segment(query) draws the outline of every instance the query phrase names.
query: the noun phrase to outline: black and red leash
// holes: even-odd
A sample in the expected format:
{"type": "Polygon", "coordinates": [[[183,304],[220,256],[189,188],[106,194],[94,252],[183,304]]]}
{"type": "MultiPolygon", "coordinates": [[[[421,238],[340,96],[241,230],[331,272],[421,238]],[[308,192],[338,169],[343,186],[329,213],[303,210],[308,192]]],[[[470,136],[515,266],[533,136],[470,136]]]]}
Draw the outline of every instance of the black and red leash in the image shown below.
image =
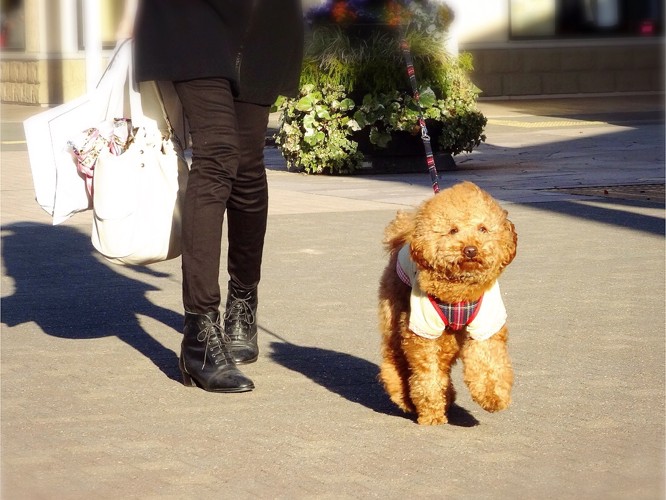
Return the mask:
{"type": "Polygon", "coordinates": [[[438,175],[435,160],[432,149],[431,141],[423,114],[423,110],[420,101],[420,96],[418,88],[412,56],[409,44],[405,36],[402,36],[400,46],[407,68],[407,72],[413,92],[413,96],[418,108],[418,121],[421,131],[421,136],[424,146],[426,158],[426,162],[430,176],[434,193],[437,194],[439,191],[438,175]]]}

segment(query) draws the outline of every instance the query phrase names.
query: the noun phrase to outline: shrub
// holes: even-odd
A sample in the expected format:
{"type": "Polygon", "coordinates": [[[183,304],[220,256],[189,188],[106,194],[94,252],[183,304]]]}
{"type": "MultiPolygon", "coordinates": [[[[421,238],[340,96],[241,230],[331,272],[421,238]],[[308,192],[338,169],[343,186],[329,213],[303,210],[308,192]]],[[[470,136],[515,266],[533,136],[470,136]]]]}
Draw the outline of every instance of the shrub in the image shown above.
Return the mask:
{"type": "Polygon", "coordinates": [[[358,144],[350,139],[352,132],[361,129],[350,114],[355,106],[354,102],[346,96],[343,86],[327,84],[316,87],[312,84],[302,86],[299,98],[294,100],[285,100],[277,107],[281,112],[280,124],[276,139],[289,168],[301,169],[308,173],[348,173],[355,169],[363,159],[363,154],[358,151],[358,144]]]}
{"type": "Polygon", "coordinates": [[[440,132],[438,140],[439,150],[453,154],[471,151],[485,139],[483,132],[487,119],[475,108],[479,90],[469,81],[468,72],[472,69],[471,58],[467,53],[455,59],[446,52],[444,42],[452,16],[451,11],[441,4],[427,0],[414,0],[405,4],[392,0],[329,0],[326,4],[311,11],[308,16],[311,25],[307,40],[299,97],[281,101],[282,118],[276,138],[289,167],[312,173],[347,173],[359,168],[364,158],[352,136],[361,129],[376,148],[386,148],[396,133],[419,134],[418,118],[420,111],[440,132]],[[413,97],[399,44],[402,37],[409,43],[419,84],[420,99],[418,104],[413,97]]]}

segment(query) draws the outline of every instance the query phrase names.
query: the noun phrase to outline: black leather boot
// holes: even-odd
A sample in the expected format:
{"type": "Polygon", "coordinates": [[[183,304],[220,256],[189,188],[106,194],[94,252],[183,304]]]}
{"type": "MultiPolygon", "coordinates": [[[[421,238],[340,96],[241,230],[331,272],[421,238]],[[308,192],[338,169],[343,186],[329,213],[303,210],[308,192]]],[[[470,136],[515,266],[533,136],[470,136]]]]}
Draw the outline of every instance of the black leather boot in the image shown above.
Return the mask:
{"type": "Polygon", "coordinates": [[[179,363],[183,378],[184,386],[198,386],[207,391],[231,393],[251,391],[254,387],[254,383],[237,368],[229,351],[229,340],[221,329],[218,311],[204,314],[185,313],[184,332],[179,363]]]}
{"type": "Polygon", "coordinates": [[[258,357],[257,331],[256,316],[258,301],[257,288],[245,289],[237,286],[229,280],[227,302],[224,317],[224,329],[226,336],[230,339],[228,346],[234,361],[238,364],[245,364],[255,362],[258,357]]]}

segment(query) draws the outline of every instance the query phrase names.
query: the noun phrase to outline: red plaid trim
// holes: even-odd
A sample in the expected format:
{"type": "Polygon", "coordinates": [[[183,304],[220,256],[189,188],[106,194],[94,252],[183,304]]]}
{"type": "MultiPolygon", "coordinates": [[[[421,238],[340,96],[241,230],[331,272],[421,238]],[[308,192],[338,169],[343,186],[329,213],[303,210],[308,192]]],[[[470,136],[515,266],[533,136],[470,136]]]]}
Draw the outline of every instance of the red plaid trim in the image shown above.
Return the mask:
{"type": "Polygon", "coordinates": [[[461,330],[472,322],[478,313],[483,297],[476,301],[464,301],[452,304],[444,303],[440,302],[432,296],[427,296],[446,325],[453,330],[461,330]]]}

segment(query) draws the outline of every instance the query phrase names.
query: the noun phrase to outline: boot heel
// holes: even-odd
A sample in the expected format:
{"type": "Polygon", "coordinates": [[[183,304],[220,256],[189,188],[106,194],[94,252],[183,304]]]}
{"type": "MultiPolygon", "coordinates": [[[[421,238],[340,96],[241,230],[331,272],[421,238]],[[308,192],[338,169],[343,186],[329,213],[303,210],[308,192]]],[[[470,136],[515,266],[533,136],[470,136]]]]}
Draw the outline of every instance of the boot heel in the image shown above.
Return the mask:
{"type": "Polygon", "coordinates": [[[196,387],[196,385],[189,374],[184,371],[181,371],[182,375],[183,383],[184,386],[189,387],[196,387]]]}
{"type": "Polygon", "coordinates": [[[187,373],[184,364],[183,360],[181,355],[181,357],[179,357],[179,366],[182,376],[183,381],[183,385],[187,387],[194,387],[197,385],[196,384],[192,379],[189,373],[187,373]]]}

